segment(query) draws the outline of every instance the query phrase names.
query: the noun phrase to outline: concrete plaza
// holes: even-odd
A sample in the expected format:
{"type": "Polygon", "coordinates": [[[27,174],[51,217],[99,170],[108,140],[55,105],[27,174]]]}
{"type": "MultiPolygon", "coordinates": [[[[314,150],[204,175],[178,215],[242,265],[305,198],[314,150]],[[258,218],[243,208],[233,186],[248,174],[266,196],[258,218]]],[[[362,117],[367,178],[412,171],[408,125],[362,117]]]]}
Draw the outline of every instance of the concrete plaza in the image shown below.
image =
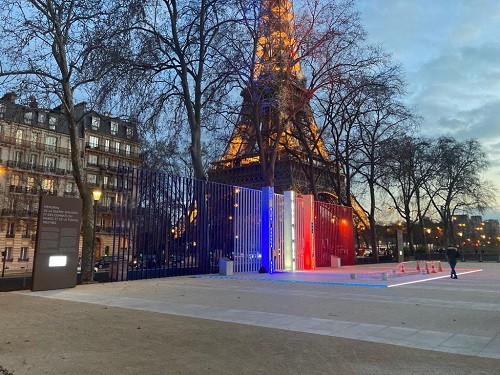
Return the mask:
{"type": "Polygon", "coordinates": [[[115,283],[80,285],[73,289],[39,292],[12,292],[0,294],[0,366],[15,375],[34,374],[371,374],[500,374],[500,263],[458,262],[458,280],[450,279],[448,270],[430,275],[410,274],[382,279],[383,266],[361,266],[305,272],[265,274],[237,274],[233,276],[197,276],[115,283]]]}

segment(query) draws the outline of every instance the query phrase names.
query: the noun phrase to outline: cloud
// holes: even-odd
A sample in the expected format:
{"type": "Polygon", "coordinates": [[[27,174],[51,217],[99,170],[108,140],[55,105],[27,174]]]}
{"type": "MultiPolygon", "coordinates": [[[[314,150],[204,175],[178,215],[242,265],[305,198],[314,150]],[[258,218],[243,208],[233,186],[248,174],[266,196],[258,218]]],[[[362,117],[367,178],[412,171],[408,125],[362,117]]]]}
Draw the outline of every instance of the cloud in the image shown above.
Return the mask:
{"type": "Polygon", "coordinates": [[[404,67],[408,84],[408,106],[416,108],[423,119],[422,134],[433,136],[449,135],[461,140],[473,138],[481,142],[491,164],[490,170],[485,174],[485,178],[493,181],[500,189],[500,65],[497,60],[500,55],[500,1],[494,0],[358,0],[358,6],[367,31],[369,42],[383,45],[386,51],[391,53],[404,67]]]}

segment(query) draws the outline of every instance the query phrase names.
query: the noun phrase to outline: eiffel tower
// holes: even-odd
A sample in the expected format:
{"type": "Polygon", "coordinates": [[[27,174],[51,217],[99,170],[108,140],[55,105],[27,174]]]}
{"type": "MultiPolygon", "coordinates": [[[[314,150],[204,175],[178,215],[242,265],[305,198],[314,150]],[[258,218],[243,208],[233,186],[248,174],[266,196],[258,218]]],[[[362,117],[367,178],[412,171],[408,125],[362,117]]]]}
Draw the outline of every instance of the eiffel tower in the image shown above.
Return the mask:
{"type": "Polygon", "coordinates": [[[256,63],[253,70],[253,85],[242,91],[243,102],[238,121],[221,159],[212,163],[212,167],[208,172],[209,180],[226,184],[259,189],[265,185],[263,171],[260,161],[259,144],[264,155],[271,155],[273,146],[277,148],[274,176],[274,189],[277,194],[287,190],[293,190],[301,194],[312,194],[310,179],[314,178],[317,192],[331,197],[334,171],[323,142],[318,134],[318,129],[309,103],[311,95],[306,88],[298,56],[294,36],[293,8],[291,0],[262,0],[256,63]],[[275,142],[279,136],[279,144],[275,142]],[[256,131],[257,126],[261,132],[256,131]]]}

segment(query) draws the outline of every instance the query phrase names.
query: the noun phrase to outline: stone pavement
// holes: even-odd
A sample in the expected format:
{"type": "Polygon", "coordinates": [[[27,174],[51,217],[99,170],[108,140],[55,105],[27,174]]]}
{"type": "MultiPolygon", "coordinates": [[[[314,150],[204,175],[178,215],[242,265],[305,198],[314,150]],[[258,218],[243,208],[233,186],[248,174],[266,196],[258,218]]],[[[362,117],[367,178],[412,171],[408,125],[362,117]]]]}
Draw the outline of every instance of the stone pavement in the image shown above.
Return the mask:
{"type": "Polygon", "coordinates": [[[458,263],[458,280],[450,280],[448,271],[429,275],[411,274],[382,280],[383,266],[344,267],[340,270],[326,269],[312,272],[186,277],[76,286],[72,289],[40,292],[12,292],[0,294],[0,365],[15,375],[30,374],[391,374],[500,374],[500,263],[458,263]]]}

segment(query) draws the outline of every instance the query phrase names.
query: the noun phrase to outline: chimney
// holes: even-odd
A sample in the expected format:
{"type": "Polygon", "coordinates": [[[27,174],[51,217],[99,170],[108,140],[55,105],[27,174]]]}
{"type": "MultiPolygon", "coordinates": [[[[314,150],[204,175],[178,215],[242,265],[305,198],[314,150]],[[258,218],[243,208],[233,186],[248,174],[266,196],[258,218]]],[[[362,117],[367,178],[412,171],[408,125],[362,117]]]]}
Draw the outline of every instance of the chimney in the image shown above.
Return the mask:
{"type": "Polygon", "coordinates": [[[30,96],[29,99],[29,107],[32,108],[38,108],[37,100],[35,96],[30,96]]]}
{"type": "Polygon", "coordinates": [[[4,100],[9,102],[15,104],[15,102],[17,98],[17,94],[13,92],[9,92],[5,94],[4,94],[1,100],[4,100]]]}

